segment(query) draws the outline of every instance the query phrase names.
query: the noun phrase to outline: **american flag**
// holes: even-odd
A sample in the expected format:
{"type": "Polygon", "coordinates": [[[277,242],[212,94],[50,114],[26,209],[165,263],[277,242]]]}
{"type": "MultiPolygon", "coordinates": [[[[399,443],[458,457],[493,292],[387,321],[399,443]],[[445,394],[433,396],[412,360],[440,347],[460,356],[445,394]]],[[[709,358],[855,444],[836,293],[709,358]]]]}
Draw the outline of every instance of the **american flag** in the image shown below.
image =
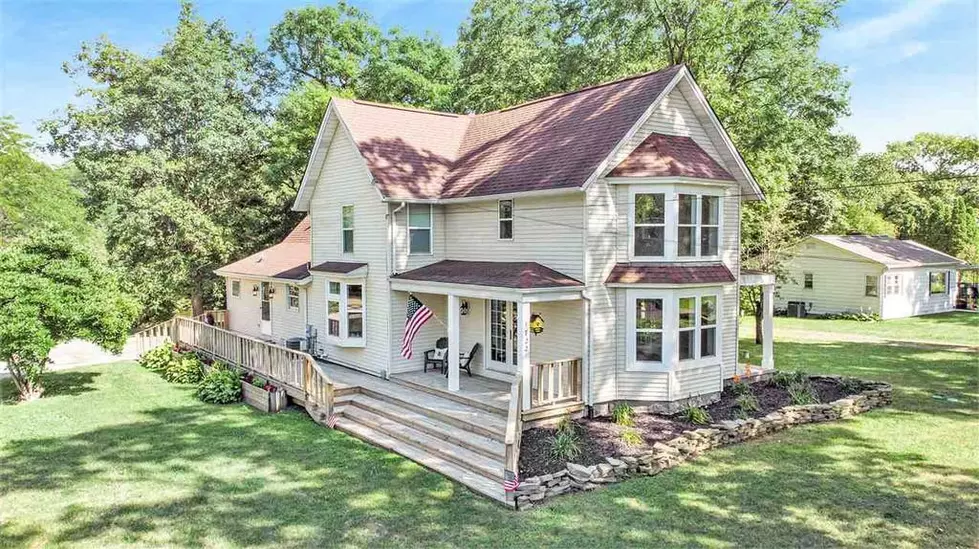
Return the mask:
{"type": "Polygon", "coordinates": [[[503,486],[505,492],[512,492],[516,490],[519,486],[519,482],[517,474],[513,471],[505,470],[504,473],[504,479],[503,486]]]}
{"type": "Polygon", "coordinates": [[[328,419],[327,422],[328,427],[332,429],[335,429],[338,418],[336,414],[331,414],[328,419]]]}
{"type": "Polygon", "coordinates": [[[401,350],[401,356],[406,359],[410,359],[412,355],[411,345],[415,336],[420,329],[433,315],[432,311],[412,295],[410,295],[407,303],[405,328],[401,350]]]}

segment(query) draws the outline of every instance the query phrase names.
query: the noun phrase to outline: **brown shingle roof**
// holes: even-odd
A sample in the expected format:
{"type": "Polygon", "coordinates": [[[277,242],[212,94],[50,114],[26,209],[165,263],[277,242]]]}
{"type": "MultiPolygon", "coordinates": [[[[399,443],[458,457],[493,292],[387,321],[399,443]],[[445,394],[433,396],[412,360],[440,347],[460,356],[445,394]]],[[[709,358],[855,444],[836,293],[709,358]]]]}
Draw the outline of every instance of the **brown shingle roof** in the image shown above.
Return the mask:
{"type": "Polygon", "coordinates": [[[454,115],[341,99],[333,99],[336,110],[349,129],[381,192],[387,198],[410,199],[460,198],[575,187],[583,184],[678,73],[680,66],[673,66],[660,71],[534,101],[499,111],[476,115],[454,115]]]}
{"type": "Polygon", "coordinates": [[[367,263],[353,262],[327,261],[314,266],[309,269],[311,271],[323,272],[339,274],[347,274],[367,265],[367,263]]]}
{"type": "Polygon", "coordinates": [[[667,284],[719,283],[735,282],[735,278],[728,268],[720,263],[695,264],[628,263],[615,264],[605,283],[632,284],[654,284],[658,283],[667,284]]]}
{"type": "Polygon", "coordinates": [[[216,270],[223,274],[245,277],[275,278],[298,281],[309,277],[308,266],[310,259],[310,221],[307,215],[280,243],[235,262],[224,266],[216,270]]]}
{"type": "Polygon", "coordinates": [[[608,174],[614,177],[660,177],[671,176],[733,181],[734,177],[709,155],[691,137],[652,133],[625,159],[608,174]]]}
{"type": "Polygon", "coordinates": [[[393,279],[508,288],[517,289],[538,289],[583,286],[582,282],[535,262],[500,262],[445,260],[392,276],[393,279]]]}

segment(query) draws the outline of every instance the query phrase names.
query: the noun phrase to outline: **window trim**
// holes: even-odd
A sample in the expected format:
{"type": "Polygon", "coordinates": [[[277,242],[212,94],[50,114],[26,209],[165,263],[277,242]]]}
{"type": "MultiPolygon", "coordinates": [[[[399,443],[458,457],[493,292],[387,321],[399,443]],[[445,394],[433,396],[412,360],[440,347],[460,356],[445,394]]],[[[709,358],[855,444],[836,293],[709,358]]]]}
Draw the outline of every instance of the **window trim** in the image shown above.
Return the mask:
{"type": "MultiPolygon", "coordinates": [[[[630,261],[665,262],[691,262],[720,260],[723,254],[725,224],[724,217],[727,189],[716,185],[678,184],[629,184],[628,201],[628,257],[630,261]],[[643,256],[635,254],[635,207],[637,194],[664,194],[664,252],[662,256],[643,256]],[[679,213],[679,194],[695,196],[695,213],[697,220],[694,247],[695,255],[685,256],[678,255],[679,213]],[[718,201],[717,254],[709,256],[699,255],[701,247],[700,236],[703,227],[700,223],[702,199],[704,195],[716,197],[718,201]]],[[[657,224],[642,224],[638,226],[660,226],[657,224]]]]}
{"type": "Polygon", "coordinates": [[[237,299],[241,298],[241,279],[230,279],[230,289],[229,291],[232,298],[237,299]],[[237,283],[237,292],[235,292],[235,286],[237,283]]]}
{"type": "MultiPolygon", "coordinates": [[[[408,203],[406,209],[406,246],[408,255],[434,255],[434,204],[421,204],[429,208],[429,227],[413,227],[411,223],[411,212],[412,204],[408,203]],[[412,230],[429,230],[429,252],[413,252],[411,249],[412,240],[411,235],[412,230]]],[[[419,204],[415,204],[417,207],[419,204]]]]}
{"type": "Polygon", "coordinates": [[[498,202],[498,240],[506,241],[510,241],[514,240],[514,199],[500,199],[498,202]],[[502,202],[510,202],[510,217],[506,218],[502,217],[502,202]],[[510,237],[506,238],[502,237],[502,228],[504,222],[510,222],[510,237]]]}
{"type": "Polygon", "coordinates": [[[865,275],[865,297],[879,297],[879,277],[874,275],[865,275]],[[872,287],[873,293],[869,293],[869,291],[872,287]],[[871,287],[871,280],[873,285],[871,287]]]}
{"type": "Polygon", "coordinates": [[[290,284],[287,284],[286,287],[287,290],[286,301],[288,309],[294,311],[299,311],[301,302],[300,295],[299,286],[290,284]],[[294,297],[296,304],[294,307],[291,302],[294,297]],[[295,290],[295,295],[293,295],[293,290],[295,290]]]}
{"type": "Polygon", "coordinates": [[[928,296],[944,295],[948,293],[949,281],[948,271],[928,271],[929,280],[928,283],[928,296]],[[939,292],[932,289],[932,275],[940,274],[942,278],[942,288],[939,292]]]}
{"type": "MultiPolygon", "coordinates": [[[[353,278],[347,279],[329,278],[324,281],[326,307],[326,338],[329,343],[343,347],[364,347],[366,342],[368,313],[367,298],[367,289],[366,278],[353,278]],[[350,308],[348,302],[348,285],[361,286],[361,306],[359,310],[362,316],[362,335],[358,337],[349,337],[348,325],[350,308]],[[329,324],[329,307],[331,301],[339,303],[339,335],[330,335],[329,324]],[[331,283],[339,284],[339,294],[332,293],[330,288],[331,283]]],[[[352,310],[357,313],[357,308],[352,310]]]]}
{"type": "Polygon", "coordinates": [[[667,373],[687,369],[721,364],[723,351],[723,286],[700,286],[668,289],[626,289],[626,371],[655,372],[667,373]],[[636,303],[637,299],[663,299],[663,332],[662,362],[637,361],[635,357],[636,349],[636,303]],[[694,358],[679,360],[679,299],[695,297],[694,353],[694,358]],[[715,314],[715,324],[706,327],[714,327],[715,355],[705,357],[701,356],[701,311],[703,297],[714,297],[716,305],[715,314]]]}
{"type": "Polygon", "coordinates": [[[352,254],[356,251],[355,240],[355,215],[356,209],[354,204],[342,204],[340,210],[340,254],[352,254]],[[351,208],[351,213],[350,217],[351,223],[351,227],[344,227],[344,210],[347,208],[351,208]],[[347,250],[345,247],[345,231],[351,231],[351,249],[347,250]]]}
{"type": "Polygon", "coordinates": [[[814,290],[814,273],[808,272],[803,272],[803,281],[802,285],[803,289],[808,290],[814,290]]]}

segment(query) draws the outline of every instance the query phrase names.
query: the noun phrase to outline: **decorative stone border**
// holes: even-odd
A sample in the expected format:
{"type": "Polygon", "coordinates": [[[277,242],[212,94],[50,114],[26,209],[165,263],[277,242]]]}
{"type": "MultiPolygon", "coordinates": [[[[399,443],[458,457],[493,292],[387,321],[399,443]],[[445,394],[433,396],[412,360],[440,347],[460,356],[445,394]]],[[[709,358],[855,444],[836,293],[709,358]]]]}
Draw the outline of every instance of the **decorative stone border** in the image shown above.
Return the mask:
{"type": "MultiPolygon", "coordinates": [[[[550,498],[569,492],[587,491],[639,475],[651,476],[674,467],[706,450],[713,448],[737,443],[783,430],[792,425],[830,421],[849,417],[892,403],[892,386],[882,382],[860,382],[862,387],[859,393],[825,404],[799,405],[786,406],[759,419],[721,421],[708,427],[689,431],[664,443],[656,442],[650,452],[636,456],[608,457],[606,463],[590,466],[568,463],[567,468],[555,473],[523,479],[515,492],[517,510],[528,509],[550,498]]],[[[842,376],[813,375],[809,379],[842,382],[842,376]]]]}

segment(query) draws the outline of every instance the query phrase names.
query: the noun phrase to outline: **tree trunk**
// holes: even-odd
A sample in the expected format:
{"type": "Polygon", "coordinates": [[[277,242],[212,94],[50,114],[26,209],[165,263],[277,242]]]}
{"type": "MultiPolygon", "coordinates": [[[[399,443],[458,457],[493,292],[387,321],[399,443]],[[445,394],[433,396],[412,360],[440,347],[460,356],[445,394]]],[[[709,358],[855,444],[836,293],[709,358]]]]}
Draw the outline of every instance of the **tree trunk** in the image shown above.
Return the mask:
{"type": "Polygon", "coordinates": [[[39,399],[43,393],[44,389],[40,382],[39,375],[37,380],[32,380],[31,377],[24,372],[22,367],[14,365],[13,359],[8,358],[7,363],[7,369],[19,393],[21,400],[28,401],[39,399]]]}
{"type": "Polygon", "coordinates": [[[192,316],[196,317],[204,313],[204,300],[203,291],[200,282],[195,282],[192,289],[191,301],[192,309],[192,316]]]}
{"type": "Polygon", "coordinates": [[[754,302],[755,332],[755,344],[763,344],[763,305],[761,299],[754,302]]]}

